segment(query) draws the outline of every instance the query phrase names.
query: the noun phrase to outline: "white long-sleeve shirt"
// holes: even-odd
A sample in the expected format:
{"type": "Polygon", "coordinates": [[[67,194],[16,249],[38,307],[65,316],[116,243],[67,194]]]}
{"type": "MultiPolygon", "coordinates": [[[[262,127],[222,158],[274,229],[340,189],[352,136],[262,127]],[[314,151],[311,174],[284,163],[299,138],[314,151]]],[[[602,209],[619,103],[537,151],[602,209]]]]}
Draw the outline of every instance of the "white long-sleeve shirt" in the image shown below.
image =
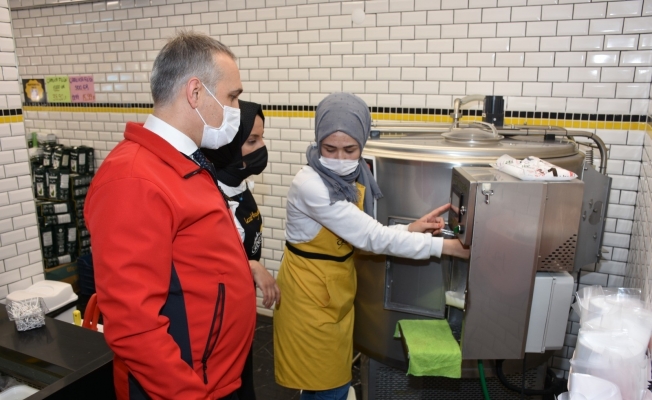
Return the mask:
{"type": "Polygon", "coordinates": [[[330,204],[328,190],[321,178],[310,166],[304,166],[296,175],[289,189],[287,200],[287,207],[286,240],[292,244],[303,243],[314,239],[323,226],[358,249],[380,254],[384,254],[415,259],[426,259],[432,256],[440,257],[443,245],[443,238],[437,237],[424,233],[408,232],[406,225],[384,226],[361,210],[353,203],[345,201],[340,201],[330,204]]]}
{"type": "MultiPolygon", "coordinates": [[[[252,181],[243,180],[238,187],[232,187],[225,184],[218,180],[218,184],[224,193],[229,197],[234,197],[242,193],[248,189],[253,191],[254,182],[252,181]]],[[[235,215],[237,207],[239,206],[239,202],[231,200],[229,200],[228,203],[237,229],[243,243],[245,238],[245,233],[244,229],[238,220],[235,215]]]]}

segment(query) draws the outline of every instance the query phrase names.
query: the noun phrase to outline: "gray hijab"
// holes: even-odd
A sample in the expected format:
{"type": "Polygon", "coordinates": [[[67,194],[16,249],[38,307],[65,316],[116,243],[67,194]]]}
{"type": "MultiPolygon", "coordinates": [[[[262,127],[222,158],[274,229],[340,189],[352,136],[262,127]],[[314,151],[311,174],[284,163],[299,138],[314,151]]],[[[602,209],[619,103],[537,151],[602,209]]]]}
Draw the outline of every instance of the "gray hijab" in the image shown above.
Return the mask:
{"type": "Polygon", "coordinates": [[[379,188],[365,161],[361,158],[355,171],[346,176],[340,176],[323,166],[319,160],[321,142],[331,134],[339,131],[345,133],[356,140],[362,151],[369,136],[371,125],[371,116],[365,102],[360,98],[352,94],[340,92],[331,94],[322,100],[317,107],[315,118],[315,144],[311,144],[307,149],[307,162],[320,176],[328,189],[331,204],[341,200],[357,203],[359,194],[354,182],[358,182],[366,188],[366,195],[364,199],[364,212],[373,217],[373,200],[383,197],[379,188]]]}

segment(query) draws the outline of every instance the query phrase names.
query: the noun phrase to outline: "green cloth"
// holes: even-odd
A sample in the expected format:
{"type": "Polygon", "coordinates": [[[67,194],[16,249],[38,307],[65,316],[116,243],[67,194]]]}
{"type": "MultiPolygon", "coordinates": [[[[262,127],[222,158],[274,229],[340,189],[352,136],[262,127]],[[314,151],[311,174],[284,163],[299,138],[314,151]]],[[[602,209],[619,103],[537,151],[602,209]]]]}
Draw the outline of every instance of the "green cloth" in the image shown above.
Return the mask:
{"type": "Polygon", "coordinates": [[[396,327],[394,338],[403,337],[409,356],[408,374],[415,376],[439,376],[451,378],[461,378],[461,368],[462,360],[461,351],[458,343],[453,336],[447,320],[399,320],[396,327]]]}

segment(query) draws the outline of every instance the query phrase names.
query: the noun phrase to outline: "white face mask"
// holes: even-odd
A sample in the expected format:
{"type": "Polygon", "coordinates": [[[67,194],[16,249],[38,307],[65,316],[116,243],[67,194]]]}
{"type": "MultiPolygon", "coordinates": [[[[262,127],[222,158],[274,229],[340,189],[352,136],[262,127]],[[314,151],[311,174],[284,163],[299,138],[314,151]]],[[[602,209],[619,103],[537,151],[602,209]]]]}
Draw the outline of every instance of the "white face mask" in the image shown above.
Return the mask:
{"type": "Polygon", "coordinates": [[[207,124],[199,112],[197,108],[195,109],[204,124],[203,134],[200,147],[211,149],[217,149],[230,143],[237,133],[240,123],[240,109],[234,108],[227,106],[223,106],[204,84],[202,84],[207,91],[223,109],[223,122],[219,128],[214,127],[207,124]]]}
{"type": "Polygon", "coordinates": [[[340,159],[328,158],[321,156],[319,160],[323,166],[332,171],[336,174],[340,176],[345,176],[350,174],[355,171],[359,164],[359,160],[357,159],[349,160],[351,159],[340,159]]]}

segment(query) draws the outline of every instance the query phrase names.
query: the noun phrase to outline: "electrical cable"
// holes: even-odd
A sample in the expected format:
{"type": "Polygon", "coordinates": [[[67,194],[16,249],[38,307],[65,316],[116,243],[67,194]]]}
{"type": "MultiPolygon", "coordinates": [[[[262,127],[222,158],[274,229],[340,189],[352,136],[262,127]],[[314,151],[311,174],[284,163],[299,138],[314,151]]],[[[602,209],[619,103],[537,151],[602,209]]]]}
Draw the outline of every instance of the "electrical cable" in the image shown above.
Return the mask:
{"type": "MultiPolygon", "coordinates": [[[[564,390],[565,382],[557,377],[550,368],[546,372],[552,383],[551,387],[542,390],[528,389],[523,390],[524,395],[531,396],[547,395],[554,394],[561,389],[564,390]]],[[[523,389],[510,383],[504,375],[502,367],[504,360],[496,360],[496,374],[501,383],[508,389],[515,392],[519,393],[523,389]]]]}

